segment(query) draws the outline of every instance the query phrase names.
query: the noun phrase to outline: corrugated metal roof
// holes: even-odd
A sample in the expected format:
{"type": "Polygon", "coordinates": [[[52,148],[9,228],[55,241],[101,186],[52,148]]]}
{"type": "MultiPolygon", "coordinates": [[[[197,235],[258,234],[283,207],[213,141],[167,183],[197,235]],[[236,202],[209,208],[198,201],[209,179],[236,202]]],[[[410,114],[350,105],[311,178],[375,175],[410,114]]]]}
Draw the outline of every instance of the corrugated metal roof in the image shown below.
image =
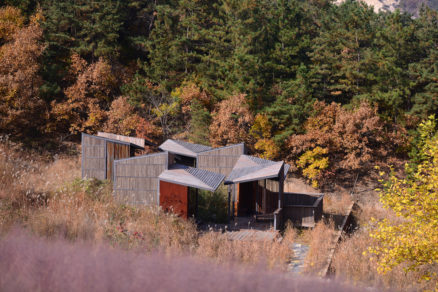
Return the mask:
{"type": "Polygon", "coordinates": [[[215,191],[224,180],[225,176],[220,174],[196,168],[176,164],[171,166],[170,169],[164,171],[160,174],[158,178],[164,181],[187,186],[206,190],[211,191],[215,191]]]}
{"type": "Polygon", "coordinates": [[[211,150],[213,148],[208,146],[197,144],[191,143],[179,140],[167,139],[164,143],[159,146],[159,149],[170,152],[171,153],[183,155],[185,156],[196,157],[198,152],[199,153],[205,151],[211,150]]]}
{"type": "Polygon", "coordinates": [[[225,180],[225,184],[239,183],[264,179],[278,177],[280,171],[284,163],[285,162],[277,162],[246,155],[241,155],[235,165],[231,172],[225,180]]]}

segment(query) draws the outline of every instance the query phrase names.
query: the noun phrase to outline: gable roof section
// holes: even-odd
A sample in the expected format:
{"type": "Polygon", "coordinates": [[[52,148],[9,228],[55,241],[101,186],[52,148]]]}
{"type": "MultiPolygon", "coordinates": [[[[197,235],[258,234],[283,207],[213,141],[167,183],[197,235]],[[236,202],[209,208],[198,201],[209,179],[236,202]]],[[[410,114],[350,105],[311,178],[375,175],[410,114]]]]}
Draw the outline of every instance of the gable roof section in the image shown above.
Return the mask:
{"type": "Polygon", "coordinates": [[[168,170],[163,171],[158,178],[163,181],[196,188],[202,189],[210,191],[216,191],[216,190],[222,182],[226,176],[220,174],[200,169],[177,164],[171,166],[168,170]]]}
{"type": "Polygon", "coordinates": [[[205,151],[211,150],[212,148],[208,146],[181,141],[179,140],[168,139],[158,147],[160,150],[165,151],[176,154],[192,157],[196,157],[198,153],[205,151]]]}
{"type": "MultiPolygon", "coordinates": [[[[246,155],[241,155],[235,165],[231,172],[225,180],[225,184],[241,183],[246,182],[278,177],[279,173],[281,169],[285,162],[277,162],[246,155]]],[[[288,172],[284,172],[283,175],[286,173],[288,172]]]]}

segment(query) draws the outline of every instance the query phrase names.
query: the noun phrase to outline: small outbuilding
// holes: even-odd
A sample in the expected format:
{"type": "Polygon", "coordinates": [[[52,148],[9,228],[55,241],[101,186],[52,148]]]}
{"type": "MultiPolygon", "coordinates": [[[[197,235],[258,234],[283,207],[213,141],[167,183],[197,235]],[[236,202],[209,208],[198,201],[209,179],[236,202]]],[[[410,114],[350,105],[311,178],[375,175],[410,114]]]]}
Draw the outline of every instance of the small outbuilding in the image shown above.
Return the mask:
{"type": "Polygon", "coordinates": [[[315,195],[284,193],[284,183],[290,166],[282,161],[273,161],[247,155],[244,143],[217,148],[170,139],[166,141],[158,147],[162,152],[147,155],[135,156],[135,150],[144,148],[146,140],[100,132],[97,136],[82,134],[82,177],[113,180],[114,197],[128,204],[141,205],[155,205],[186,218],[197,215],[199,189],[215,192],[222,183],[228,186],[228,217],[254,217],[258,220],[271,222],[275,229],[281,229],[287,220],[291,220],[295,225],[311,227],[322,217],[322,195],[315,195]]]}

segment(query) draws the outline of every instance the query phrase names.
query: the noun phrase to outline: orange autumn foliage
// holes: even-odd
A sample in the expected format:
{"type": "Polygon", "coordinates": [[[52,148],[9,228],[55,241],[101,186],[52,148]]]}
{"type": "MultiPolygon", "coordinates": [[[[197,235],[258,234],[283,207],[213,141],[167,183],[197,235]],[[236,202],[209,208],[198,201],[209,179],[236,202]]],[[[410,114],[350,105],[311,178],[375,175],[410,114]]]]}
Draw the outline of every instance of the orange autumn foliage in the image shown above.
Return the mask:
{"type": "MultiPolygon", "coordinates": [[[[162,141],[163,133],[161,127],[156,126],[153,122],[144,118],[140,117],[136,130],[136,137],[143,138],[150,142],[151,142],[156,145],[159,145],[162,141]]],[[[147,153],[151,153],[157,151],[156,147],[146,145],[145,149],[147,153]]]]}
{"type": "Polygon", "coordinates": [[[43,33],[42,29],[36,21],[31,21],[30,25],[20,28],[22,20],[17,20],[15,24],[11,24],[7,18],[12,14],[15,18],[20,17],[14,9],[4,8],[0,13],[0,28],[3,38],[11,40],[0,47],[0,129],[15,136],[20,135],[40,129],[44,123],[46,110],[45,103],[39,96],[39,88],[43,82],[39,74],[40,67],[39,60],[45,48],[41,40],[43,33]]]}
{"type": "Polygon", "coordinates": [[[254,120],[254,117],[251,112],[248,104],[245,98],[245,94],[238,94],[232,96],[227,99],[220,102],[217,109],[213,113],[212,123],[210,127],[210,143],[215,147],[238,143],[245,142],[249,145],[253,145],[251,136],[249,132],[254,120]]]}
{"type": "Polygon", "coordinates": [[[135,113],[135,108],[128,102],[128,98],[122,96],[114,100],[111,104],[110,110],[107,113],[108,118],[104,126],[104,131],[118,134],[128,136],[130,136],[135,133],[135,131],[140,121],[140,117],[135,113]]]}
{"type": "Polygon", "coordinates": [[[101,58],[95,63],[88,64],[75,53],[71,58],[71,75],[74,76],[74,83],[64,91],[68,100],[58,103],[52,102],[52,112],[57,123],[60,123],[67,127],[70,133],[85,132],[94,132],[101,128],[107,117],[106,108],[108,108],[111,101],[111,97],[117,92],[118,82],[110,64],[105,60],[101,58]]]}
{"type": "Polygon", "coordinates": [[[5,7],[0,8],[0,41],[10,41],[18,30],[22,28],[24,23],[25,19],[18,8],[7,6],[5,7]]]}
{"type": "Polygon", "coordinates": [[[181,109],[183,114],[190,114],[191,110],[192,101],[194,100],[198,101],[205,107],[209,108],[211,103],[211,98],[206,91],[201,89],[198,85],[192,82],[185,82],[181,87],[177,89],[177,95],[181,100],[181,109]]]}
{"type": "Polygon", "coordinates": [[[307,121],[305,125],[305,134],[292,136],[287,143],[287,147],[290,152],[288,159],[293,162],[302,154],[317,147],[327,148],[328,152],[329,162],[332,169],[337,169],[356,170],[370,166],[372,162],[380,160],[385,162],[385,158],[392,153],[396,153],[396,148],[403,145],[406,142],[394,126],[391,127],[380,118],[377,113],[377,108],[366,102],[361,102],[357,108],[350,110],[343,108],[340,104],[334,103],[328,105],[323,102],[316,102],[314,105],[314,113],[307,121]]]}

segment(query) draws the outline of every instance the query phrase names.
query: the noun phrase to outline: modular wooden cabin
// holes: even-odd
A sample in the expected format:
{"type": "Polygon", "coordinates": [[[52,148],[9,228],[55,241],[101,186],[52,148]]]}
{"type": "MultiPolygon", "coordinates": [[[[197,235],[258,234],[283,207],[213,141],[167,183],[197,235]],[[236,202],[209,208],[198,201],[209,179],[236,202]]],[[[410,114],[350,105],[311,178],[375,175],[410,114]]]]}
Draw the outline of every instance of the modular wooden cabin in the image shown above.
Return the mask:
{"type": "Polygon", "coordinates": [[[155,205],[186,218],[196,215],[197,205],[197,190],[201,189],[213,192],[223,183],[228,185],[228,210],[229,218],[255,216],[257,220],[271,221],[275,229],[281,229],[285,221],[290,220],[297,226],[312,227],[322,216],[322,195],[283,193],[284,181],[290,166],[281,161],[277,162],[246,155],[245,144],[239,144],[216,148],[170,139],[158,147],[164,152],[134,157],[135,149],[141,148],[144,142],[128,137],[105,133],[99,133],[100,137],[82,134],[82,177],[113,180],[114,197],[126,203],[136,205],[155,205]]]}

